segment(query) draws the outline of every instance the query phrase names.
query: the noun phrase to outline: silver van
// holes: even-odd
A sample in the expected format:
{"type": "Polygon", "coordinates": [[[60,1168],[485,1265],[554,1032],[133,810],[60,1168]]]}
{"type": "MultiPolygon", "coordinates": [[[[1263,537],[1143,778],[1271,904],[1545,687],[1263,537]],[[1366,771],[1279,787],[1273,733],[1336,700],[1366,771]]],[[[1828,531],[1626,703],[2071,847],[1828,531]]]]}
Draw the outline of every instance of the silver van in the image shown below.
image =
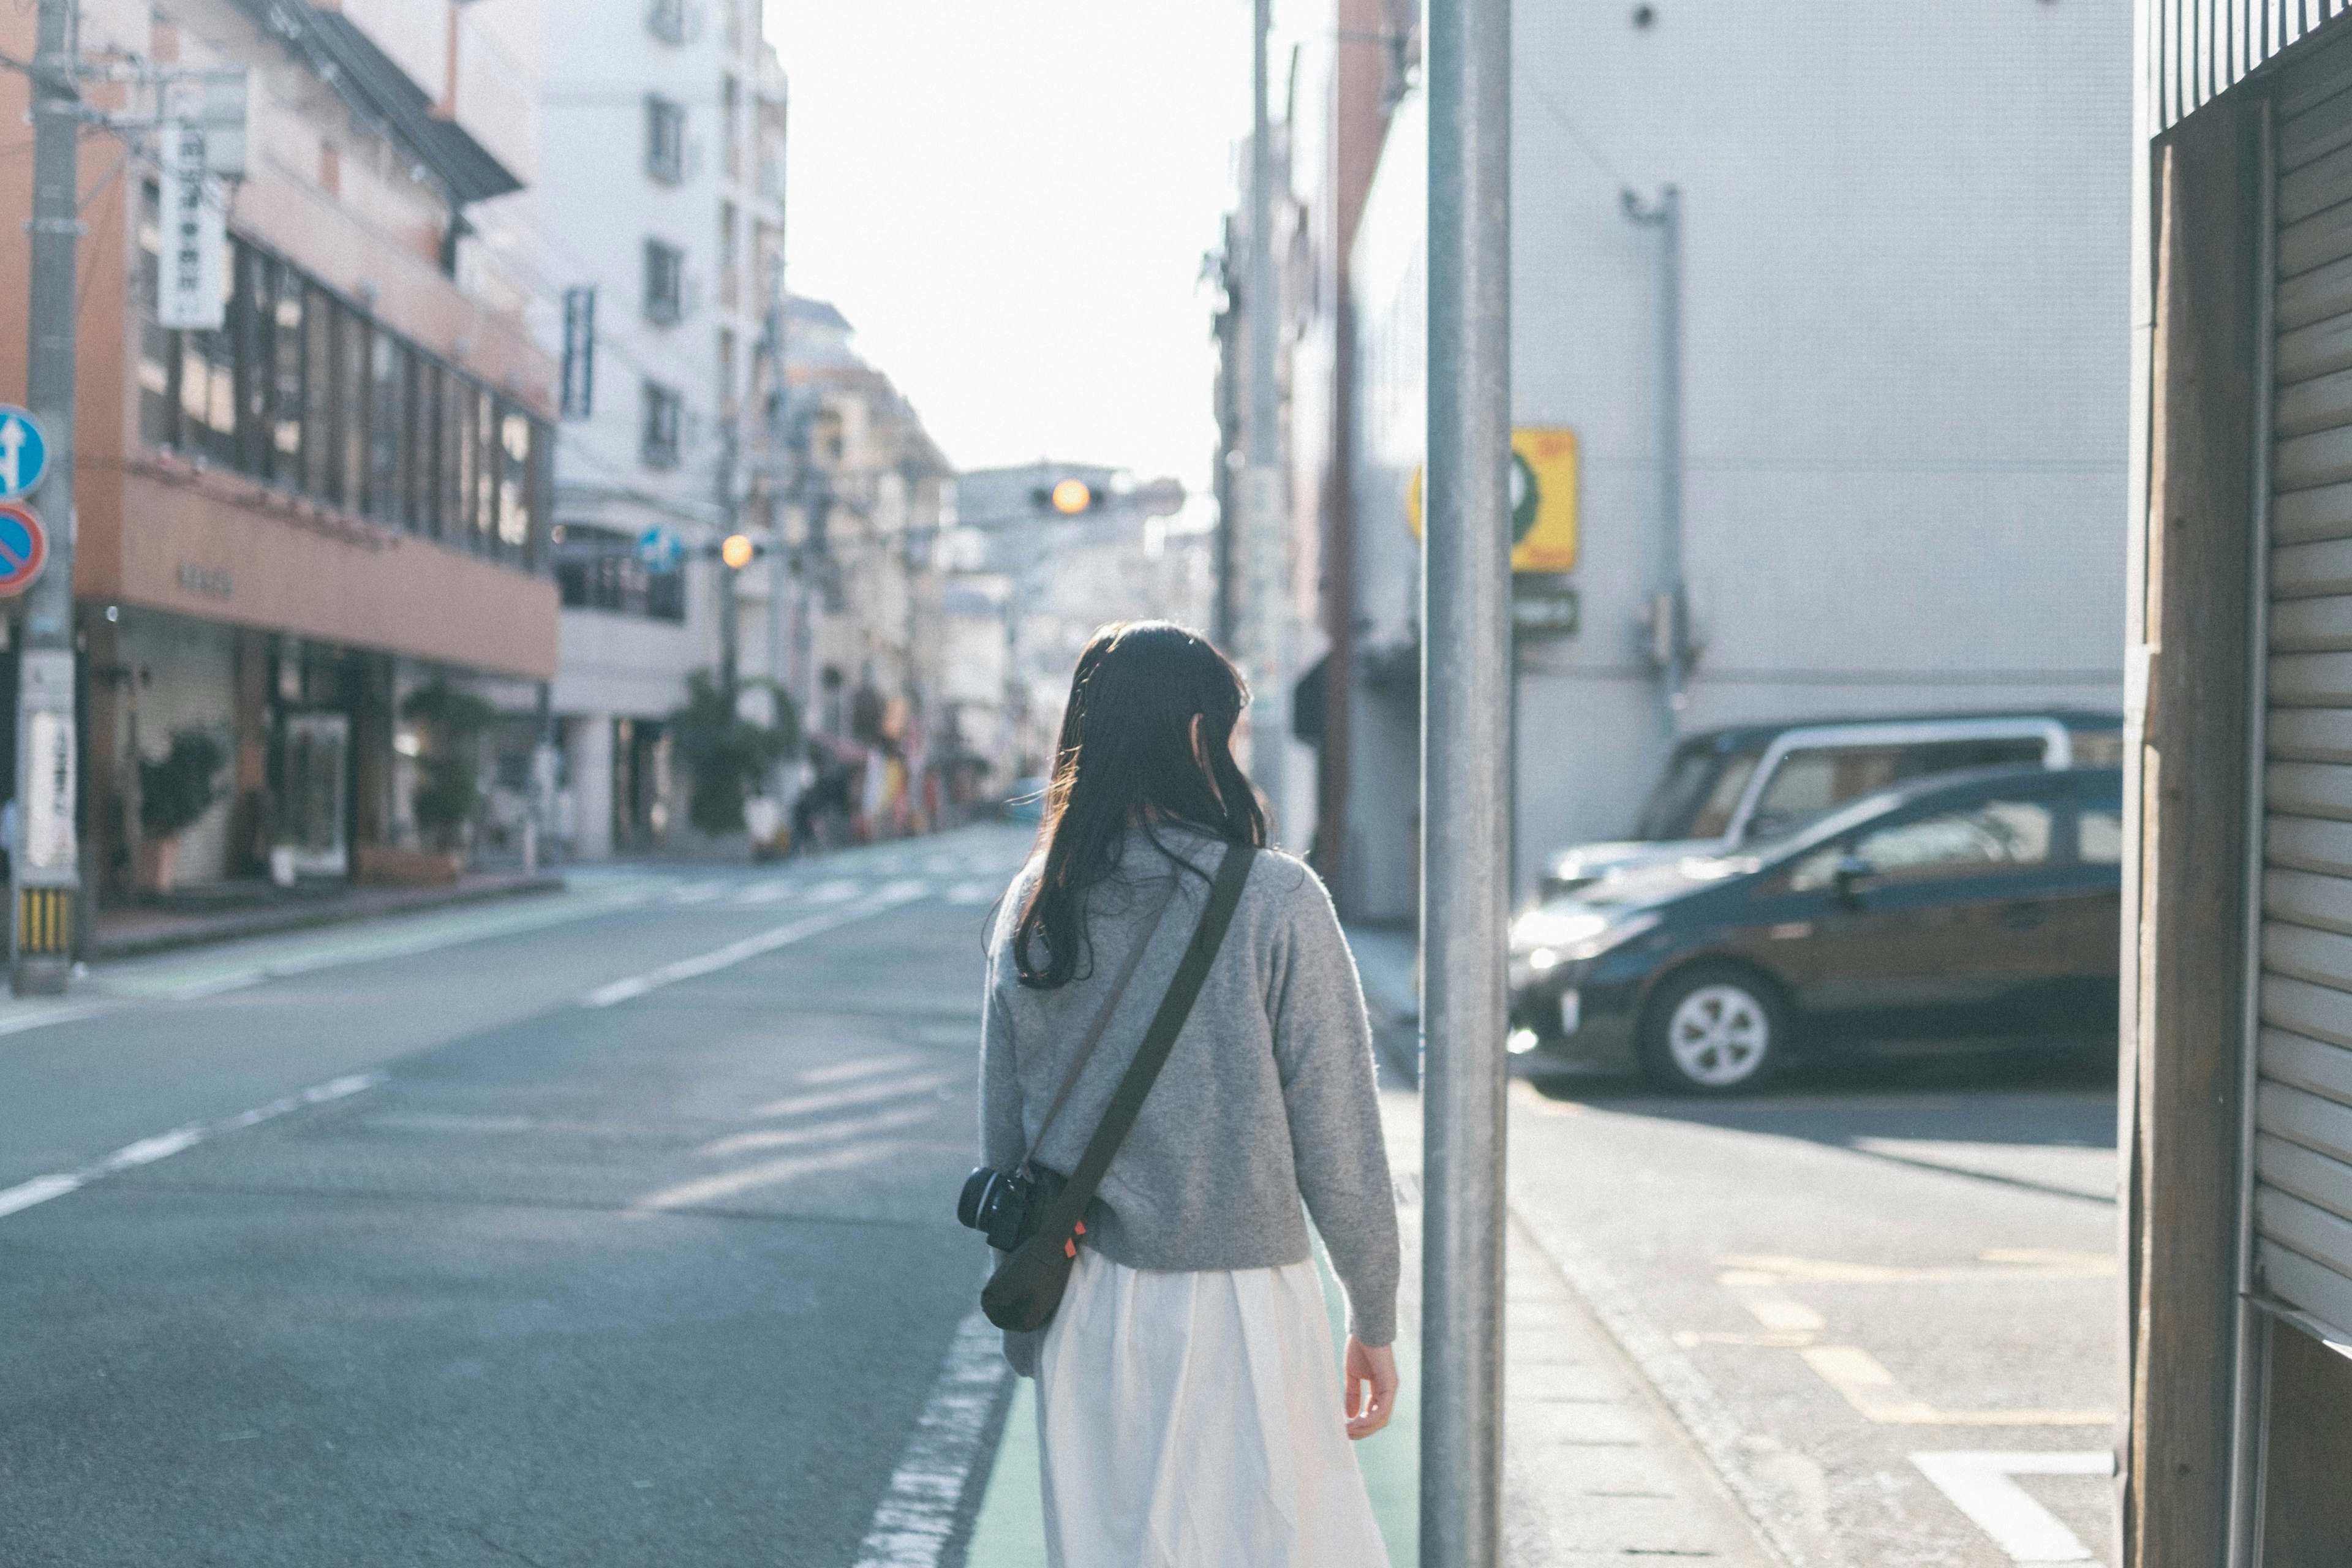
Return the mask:
{"type": "Polygon", "coordinates": [[[1555,853],[1541,881],[1540,897],[1548,900],[1634,869],[1695,854],[1717,855],[1792,831],[1847,801],[1921,774],[2038,762],[2049,768],[2118,765],[2122,756],[2121,715],[2055,710],[2037,712],[1815,721],[1727,728],[1695,734],[1680,742],[1626,839],[1573,846],[1555,853]]]}

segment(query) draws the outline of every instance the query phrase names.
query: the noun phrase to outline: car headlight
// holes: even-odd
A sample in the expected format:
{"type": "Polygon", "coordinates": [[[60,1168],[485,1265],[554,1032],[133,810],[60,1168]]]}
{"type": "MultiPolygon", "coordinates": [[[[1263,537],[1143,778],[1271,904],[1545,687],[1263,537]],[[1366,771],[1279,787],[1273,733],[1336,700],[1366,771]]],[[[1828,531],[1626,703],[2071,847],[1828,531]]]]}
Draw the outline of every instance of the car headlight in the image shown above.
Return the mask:
{"type": "Polygon", "coordinates": [[[1594,959],[1656,928],[1663,917],[1658,911],[1643,911],[1615,919],[1598,910],[1538,910],[1521,917],[1511,928],[1511,947],[1532,972],[1542,973],[1563,963],[1594,959]]]}

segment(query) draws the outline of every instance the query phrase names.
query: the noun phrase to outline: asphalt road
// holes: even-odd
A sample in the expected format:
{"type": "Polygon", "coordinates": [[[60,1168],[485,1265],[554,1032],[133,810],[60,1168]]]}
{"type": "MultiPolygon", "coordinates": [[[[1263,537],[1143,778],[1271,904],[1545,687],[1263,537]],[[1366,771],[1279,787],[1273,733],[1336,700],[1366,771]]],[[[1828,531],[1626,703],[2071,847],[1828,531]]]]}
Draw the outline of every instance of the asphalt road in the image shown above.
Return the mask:
{"type": "Polygon", "coordinates": [[[839,856],[788,870],[598,875],[555,899],[102,969],[63,1012],[16,1005],[0,1019],[0,1558],[32,1564],[848,1564],[857,1562],[974,1296],[981,1258],[950,1211],[971,1150],[981,922],[1025,837],[1002,829],[839,856]]]}
{"type": "MultiPolygon", "coordinates": [[[[651,1564],[955,1564],[978,1496],[950,1485],[993,1449],[1001,1365],[969,1326],[981,1258],[950,1206],[971,1156],[982,921],[1027,837],[993,828],[775,869],[592,871],[562,895],[102,968],[66,1005],[0,1004],[0,1565],[651,1564]]],[[[1819,1075],[1753,1100],[1698,1105],[1608,1082],[1514,1086],[1509,1150],[1517,1220],[1679,1435],[1798,1568],[2000,1568],[2032,1550],[2106,1553],[2114,1315],[2113,1098],[2105,1066],[2010,1060],[1819,1075]]],[[[1560,1500],[1570,1518],[1640,1500],[1560,1500]]]]}
{"type": "Polygon", "coordinates": [[[1643,1370],[1785,1558],[1815,1568],[1994,1568],[2021,1561],[2095,1561],[2109,1557],[2113,1485],[2107,1475],[2117,1384],[2113,1064],[2028,1055],[1825,1071],[1755,1100],[1702,1103],[1649,1096],[1627,1083],[1528,1082],[1513,1086],[1510,1160],[1514,1208],[1643,1370]]]}

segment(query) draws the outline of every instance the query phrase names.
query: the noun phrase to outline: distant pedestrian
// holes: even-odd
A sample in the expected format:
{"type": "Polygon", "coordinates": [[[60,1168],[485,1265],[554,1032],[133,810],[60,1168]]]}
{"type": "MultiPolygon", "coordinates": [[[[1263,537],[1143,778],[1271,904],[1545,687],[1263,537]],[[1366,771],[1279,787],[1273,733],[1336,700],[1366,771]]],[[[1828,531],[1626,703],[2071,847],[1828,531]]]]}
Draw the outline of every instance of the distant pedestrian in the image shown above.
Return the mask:
{"type": "Polygon", "coordinates": [[[1393,1195],[1379,1120],[1370,1031],[1359,979],[1327,891],[1305,864],[1263,847],[1265,818],[1229,746],[1247,690],[1234,665],[1201,637],[1162,622],[1098,631],[1076,666],[1035,856],[1013,881],[991,933],[982,1072],[982,1152],[989,1167],[1016,1173],[1031,1159],[1055,1188],[1073,1173],[1180,973],[1227,856],[1244,855],[1223,893],[1232,918],[1164,1061],[1086,1209],[1065,1293],[1042,1331],[1006,1335],[1014,1368],[1035,1377],[1049,1561],[1055,1568],[1358,1568],[1388,1561],[1348,1438],[1370,1436],[1390,1419],[1398,1382],[1392,1352],[1399,1252],[1393,1195]],[[1347,1295],[1350,1327],[1341,1372],[1307,1224],[1310,1215],[1347,1295]]]}

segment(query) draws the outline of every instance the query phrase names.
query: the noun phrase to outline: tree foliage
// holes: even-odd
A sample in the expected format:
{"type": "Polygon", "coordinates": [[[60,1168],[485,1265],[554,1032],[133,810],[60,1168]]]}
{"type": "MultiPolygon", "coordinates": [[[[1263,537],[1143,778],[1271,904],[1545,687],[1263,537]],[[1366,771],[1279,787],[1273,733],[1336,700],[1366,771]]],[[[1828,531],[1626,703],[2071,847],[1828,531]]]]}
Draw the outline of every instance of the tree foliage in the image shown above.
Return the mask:
{"type": "Polygon", "coordinates": [[[698,669],[688,676],[688,701],[670,715],[669,726],[677,753],[690,772],[688,819],[700,832],[716,835],[732,833],[744,827],[744,800],[797,742],[798,718],[782,692],[774,693],[780,722],[765,725],[742,717],[709,669],[698,669]]]}

